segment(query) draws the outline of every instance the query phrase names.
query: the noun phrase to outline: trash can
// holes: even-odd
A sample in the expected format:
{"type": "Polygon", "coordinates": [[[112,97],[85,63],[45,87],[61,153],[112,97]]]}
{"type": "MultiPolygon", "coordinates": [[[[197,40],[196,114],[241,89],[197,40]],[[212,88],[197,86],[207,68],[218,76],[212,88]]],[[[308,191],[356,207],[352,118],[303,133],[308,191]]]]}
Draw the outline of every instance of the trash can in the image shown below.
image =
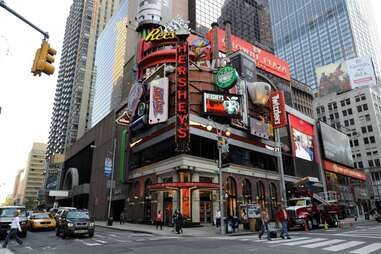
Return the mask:
{"type": "Polygon", "coordinates": [[[233,230],[234,234],[236,232],[238,232],[239,222],[239,221],[238,217],[233,217],[232,222],[233,230]]]}
{"type": "Polygon", "coordinates": [[[225,231],[226,234],[230,234],[233,233],[233,221],[230,219],[224,219],[225,231]]]}
{"type": "Polygon", "coordinates": [[[108,226],[112,226],[113,224],[113,217],[109,217],[107,220],[107,224],[108,226]]]}

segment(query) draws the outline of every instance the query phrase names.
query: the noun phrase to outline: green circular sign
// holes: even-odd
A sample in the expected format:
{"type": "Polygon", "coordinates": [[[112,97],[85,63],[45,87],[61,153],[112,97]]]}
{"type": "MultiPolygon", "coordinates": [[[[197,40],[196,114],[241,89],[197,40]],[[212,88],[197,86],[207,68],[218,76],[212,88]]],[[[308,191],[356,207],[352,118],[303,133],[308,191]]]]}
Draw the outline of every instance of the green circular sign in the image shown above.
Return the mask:
{"type": "Polygon", "coordinates": [[[235,84],[238,78],[238,74],[236,70],[232,67],[231,66],[227,66],[219,69],[216,75],[216,84],[219,88],[224,89],[228,89],[232,88],[235,84]]]}

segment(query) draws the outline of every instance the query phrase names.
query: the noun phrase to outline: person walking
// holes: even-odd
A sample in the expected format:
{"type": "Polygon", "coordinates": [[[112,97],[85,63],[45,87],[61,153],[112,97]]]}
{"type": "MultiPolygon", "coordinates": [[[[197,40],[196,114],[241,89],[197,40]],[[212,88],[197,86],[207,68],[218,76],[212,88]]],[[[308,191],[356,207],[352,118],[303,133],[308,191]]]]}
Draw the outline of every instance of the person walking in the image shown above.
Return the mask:
{"type": "Polygon", "coordinates": [[[217,228],[221,226],[221,214],[220,210],[217,210],[215,215],[216,221],[216,226],[217,228]]]}
{"type": "Polygon", "coordinates": [[[263,210],[261,213],[261,229],[259,233],[259,239],[261,239],[263,234],[266,232],[267,234],[267,240],[271,241],[271,233],[269,229],[269,215],[267,210],[263,210]]]}
{"type": "Polygon", "coordinates": [[[276,216],[277,222],[278,220],[281,225],[281,232],[280,234],[281,238],[286,239],[284,238],[291,239],[288,233],[288,216],[287,212],[285,208],[281,203],[277,212],[276,216]]]}
{"type": "Polygon", "coordinates": [[[126,217],[125,219],[125,213],[124,209],[123,209],[120,214],[120,224],[124,224],[125,222],[126,217]]]}
{"type": "Polygon", "coordinates": [[[178,231],[178,218],[177,211],[176,209],[172,217],[173,230],[174,229],[173,231],[176,232],[178,231]]]}
{"type": "Polygon", "coordinates": [[[159,210],[157,214],[155,222],[156,224],[156,229],[158,230],[159,225],[161,230],[162,230],[163,222],[163,215],[160,210],[159,210]]]}
{"type": "Polygon", "coordinates": [[[12,237],[15,237],[16,240],[19,245],[23,245],[23,241],[17,236],[17,232],[19,231],[22,232],[22,229],[21,229],[19,216],[20,212],[18,211],[16,211],[11,223],[11,227],[9,232],[2,246],[4,248],[6,248],[9,241],[12,237]]]}

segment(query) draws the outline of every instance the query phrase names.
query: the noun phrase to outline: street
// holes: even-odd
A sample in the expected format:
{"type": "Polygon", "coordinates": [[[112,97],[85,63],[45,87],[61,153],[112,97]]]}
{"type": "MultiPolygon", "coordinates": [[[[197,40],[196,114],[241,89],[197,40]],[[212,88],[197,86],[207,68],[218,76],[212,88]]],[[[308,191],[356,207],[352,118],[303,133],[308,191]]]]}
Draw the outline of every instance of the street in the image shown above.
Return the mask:
{"type": "Polygon", "coordinates": [[[11,241],[9,245],[9,249],[0,249],[0,254],[24,254],[28,253],[51,254],[72,253],[88,254],[140,253],[155,253],[159,254],[163,253],[192,253],[196,254],[205,253],[282,253],[314,253],[318,254],[329,253],[349,253],[356,254],[381,253],[381,225],[371,221],[357,224],[352,230],[348,228],[341,232],[337,229],[332,229],[325,231],[321,229],[308,232],[294,231],[291,232],[292,240],[285,240],[278,238],[270,242],[264,239],[260,241],[256,235],[228,236],[230,235],[204,237],[175,235],[159,236],[151,234],[134,233],[97,227],[94,238],[80,237],[76,237],[64,240],[60,237],[56,237],[54,231],[42,232],[30,232],[21,247],[15,241],[11,241]]]}

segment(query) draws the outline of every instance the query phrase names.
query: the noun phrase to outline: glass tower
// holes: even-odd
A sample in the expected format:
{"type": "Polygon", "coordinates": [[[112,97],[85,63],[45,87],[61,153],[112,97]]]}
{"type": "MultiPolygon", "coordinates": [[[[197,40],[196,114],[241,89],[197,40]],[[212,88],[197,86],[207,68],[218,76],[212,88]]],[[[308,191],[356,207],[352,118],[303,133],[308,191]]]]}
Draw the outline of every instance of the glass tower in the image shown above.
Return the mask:
{"type": "Polygon", "coordinates": [[[371,18],[368,0],[290,0],[286,1],[280,0],[271,0],[269,1],[275,52],[279,56],[289,62],[292,77],[305,83],[315,89],[317,89],[317,84],[315,72],[315,67],[322,66],[342,60],[350,59],[355,57],[368,55],[372,56],[377,76],[379,72],[378,65],[376,58],[378,52],[376,46],[375,34],[371,18]]]}
{"type": "Polygon", "coordinates": [[[127,30],[126,25],[128,22],[128,1],[124,1],[116,13],[108,23],[98,39],[96,51],[95,66],[95,82],[93,85],[94,91],[92,104],[93,104],[91,116],[91,127],[95,126],[102,119],[116,107],[119,105],[121,97],[121,88],[123,77],[123,68],[127,35],[127,30]]]}

